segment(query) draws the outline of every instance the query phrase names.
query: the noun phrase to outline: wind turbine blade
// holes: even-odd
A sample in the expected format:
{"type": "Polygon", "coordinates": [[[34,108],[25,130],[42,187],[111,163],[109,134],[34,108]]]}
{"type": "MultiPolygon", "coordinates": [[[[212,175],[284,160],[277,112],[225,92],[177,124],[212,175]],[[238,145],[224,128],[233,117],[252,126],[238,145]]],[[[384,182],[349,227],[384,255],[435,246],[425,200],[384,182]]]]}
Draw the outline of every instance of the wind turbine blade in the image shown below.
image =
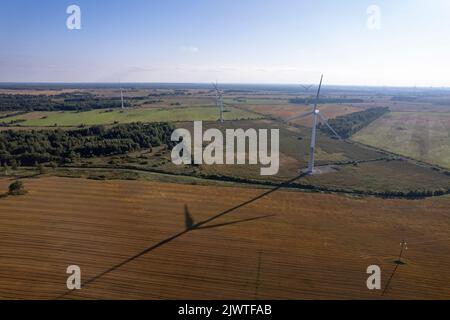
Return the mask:
{"type": "Polygon", "coordinates": [[[323,78],[323,73],[321,76],[320,82],[317,93],[314,107],[314,113],[317,109],[317,107],[320,94],[323,78]]]}
{"type": "Polygon", "coordinates": [[[318,115],[320,119],[333,133],[338,139],[342,141],[343,140],[337,132],[332,128],[324,117],[319,113],[318,115]]]}
{"type": "Polygon", "coordinates": [[[216,107],[218,107],[220,112],[220,122],[222,122],[224,121],[223,116],[224,109],[223,104],[224,106],[223,99],[223,94],[220,90],[218,86],[218,84],[217,82],[212,84],[216,92],[216,107]]]}
{"type": "Polygon", "coordinates": [[[218,102],[220,96],[220,92],[219,91],[216,83],[212,83],[213,86],[215,90],[216,105],[218,108],[219,104],[219,100],[218,102]]]}
{"type": "Polygon", "coordinates": [[[321,77],[318,89],[317,96],[317,100],[319,97],[320,93],[323,79],[323,75],[322,73],[321,77]]]}
{"type": "Polygon", "coordinates": [[[287,119],[286,121],[290,121],[299,119],[304,118],[308,116],[313,115],[313,112],[309,111],[309,112],[299,115],[292,117],[287,119]]]}

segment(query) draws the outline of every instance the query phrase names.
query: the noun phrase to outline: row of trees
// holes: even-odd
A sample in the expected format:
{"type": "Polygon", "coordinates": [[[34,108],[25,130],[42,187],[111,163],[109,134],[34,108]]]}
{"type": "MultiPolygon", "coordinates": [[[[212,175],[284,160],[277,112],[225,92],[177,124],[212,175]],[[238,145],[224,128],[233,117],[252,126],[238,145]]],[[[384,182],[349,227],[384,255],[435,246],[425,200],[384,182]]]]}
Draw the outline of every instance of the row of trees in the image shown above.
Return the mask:
{"type": "MultiPolygon", "coordinates": [[[[432,190],[416,190],[394,191],[389,190],[383,191],[363,190],[340,188],[309,184],[299,183],[289,183],[289,187],[297,188],[307,190],[342,193],[364,195],[369,195],[384,198],[397,198],[416,199],[420,199],[450,194],[450,188],[443,188],[432,190]]],[[[274,182],[253,180],[239,177],[219,175],[202,175],[203,178],[210,179],[243,183],[250,183],[274,186],[278,186],[278,184],[274,182]]]]}
{"type": "Polygon", "coordinates": [[[132,124],[123,124],[110,128],[102,126],[97,126],[69,131],[58,129],[54,130],[28,131],[5,131],[0,133],[0,160],[2,164],[13,165],[18,164],[30,166],[42,163],[56,162],[63,163],[69,163],[81,158],[89,158],[99,156],[106,156],[122,154],[165,144],[171,145],[170,137],[173,131],[173,127],[166,123],[147,124],[136,123],[132,124]]]}
{"type": "MultiPolygon", "coordinates": [[[[45,95],[22,95],[0,94],[0,111],[77,111],[75,110],[85,111],[93,109],[102,109],[117,108],[121,107],[121,98],[119,97],[105,98],[97,97],[89,93],[74,93],[70,94],[66,93],[53,96],[45,95]]],[[[129,99],[125,103],[125,107],[130,107],[132,104],[129,99]]]]}
{"type": "MultiPolygon", "coordinates": [[[[29,112],[32,111],[87,111],[95,109],[112,109],[121,107],[121,97],[100,97],[90,93],[63,93],[56,95],[34,95],[12,94],[0,94],[0,112],[11,111],[29,112]]],[[[135,96],[125,99],[124,106],[128,108],[141,104],[153,104],[161,102],[163,100],[151,98],[155,96],[171,95],[169,93],[165,94],[150,94],[146,96],[135,96]]]]}
{"type": "Polygon", "coordinates": [[[352,192],[354,193],[364,195],[372,195],[377,197],[386,198],[395,198],[418,199],[422,199],[437,196],[441,196],[445,195],[450,194],[450,189],[437,189],[435,190],[421,190],[399,191],[362,191],[358,190],[352,192]]]}
{"type": "MultiPolygon", "coordinates": [[[[374,107],[366,110],[337,117],[329,120],[329,123],[343,139],[348,138],[380,117],[389,111],[389,107],[374,107]]],[[[334,137],[334,135],[330,129],[324,124],[320,124],[319,129],[330,136],[334,137]]]]}

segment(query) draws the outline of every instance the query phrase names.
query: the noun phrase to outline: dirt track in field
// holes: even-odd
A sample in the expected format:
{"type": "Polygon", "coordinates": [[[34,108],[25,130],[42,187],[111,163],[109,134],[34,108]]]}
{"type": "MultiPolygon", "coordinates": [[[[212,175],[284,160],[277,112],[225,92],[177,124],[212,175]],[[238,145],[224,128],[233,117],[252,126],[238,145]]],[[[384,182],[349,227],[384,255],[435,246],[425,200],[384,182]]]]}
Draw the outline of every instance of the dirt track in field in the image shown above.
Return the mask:
{"type": "MultiPolygon", "coordinates": [[[[418,201],[384,200],[372,198],[354,199],[333,195],[278,191],[248,203],[268,190],[258,189],[183,185],[135,181],[101,181],[61,178],[43,178],[24,180],[28,193],[24,196],[0,198],[0,298],[19,299],[25,298],[52,299],[66,292],[66,266],[75,264],[81,266],[83,283],[150,247],[184,230],[185,205],[197,223],[246,202],[245,206],[240,207],[217,219],[188,232],[127,263],[64,297],[68,299],[249,299],[360,298],[381,299],[381,291],[369,291],[366,287],[366,268],[373,264],[381,265],[383,287],[394,269],[400,241],[404,238],[409,244],[405,257],[406,265],[400,265],[384,298],[450,298],[450,209],[450,198],[436,198],[418,201]]],[[[6,191],[10,180],[0,180],[0,190],[6,191]]]]}

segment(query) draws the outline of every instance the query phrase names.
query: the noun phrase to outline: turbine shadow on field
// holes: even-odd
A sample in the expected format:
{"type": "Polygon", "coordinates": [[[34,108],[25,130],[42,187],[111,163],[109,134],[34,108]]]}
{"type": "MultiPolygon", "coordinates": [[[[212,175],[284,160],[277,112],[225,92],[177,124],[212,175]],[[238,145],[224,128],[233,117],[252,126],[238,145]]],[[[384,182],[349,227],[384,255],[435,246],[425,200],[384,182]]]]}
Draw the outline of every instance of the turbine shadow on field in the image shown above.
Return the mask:
{"type": "Polygon", "coordinates": [[[190,213],[187,205],[184,206],[185,221],[185,225],[186,229],[192,229],[194,225],[194,220],[191,215],[190,213]]]}
{"type": "Polygon", "coordinates": [[[201,226],[199,227],[194,224],[194,219],[191,214],[187,205],[184,206],[185,222],[185,226],[187,230],[199,230],[216,228],[247,222],[253,221],[270,217],[275,216],[275,214],[261,216],[250,218],[238,220],[231,221],[223,223],[205,226],[201,226]]]}
{"type": "Polygon", "coordinates": [[[266,218],[275,216],[275,214],[270,214],[272,215],[267,215],[256,217],[245,219],[227,222],[225,223],[217,224],[208,226],[200,227],[196,228],[195,230],[209,229],[221,227],[231,225],[236,224],[253,221],[266,218]]]}
{"type": "MultiPolygon", "coordinates": [[[[259,217],[226,223],[209,226],[203,226],[221,217],[256,201],[265,197],[275,192],[284,187],[288,187],[293,182],[307,175],[303,173],[294,178],[282,183],[275,187],[251,199],[240,204],[225,210],[209,218],[195,224],[190,214],[187,206],[185,204],[185,219],[186,229],[140,252],[113,266],[81,284],[82,288],[99,279],[107,274],[116,270],[134,260],[174,240],[191,231],[198,229],[202,229],[218,227],[225,225],[264,218],[269,216],[259,217]]],[[[55,298],[60,299],[72,293],[72,291],[67,291],[55,298]]]]}

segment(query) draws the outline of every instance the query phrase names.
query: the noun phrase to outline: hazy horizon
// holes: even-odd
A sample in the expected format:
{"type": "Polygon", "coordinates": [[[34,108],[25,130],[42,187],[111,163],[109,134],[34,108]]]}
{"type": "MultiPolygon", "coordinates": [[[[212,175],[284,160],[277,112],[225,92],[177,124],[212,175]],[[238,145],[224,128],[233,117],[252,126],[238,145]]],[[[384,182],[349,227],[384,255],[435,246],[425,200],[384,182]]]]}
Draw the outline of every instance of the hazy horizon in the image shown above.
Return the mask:
{"type": "MultiPolygon", "coordinates": [[[[177,86],[203,86],[208,88],[212,86],[212,82],[160,82],[156,81],[146,82],[99,82],[60,82],[56,81],[44,82],[37,82],[24,81],[14,82],[0,81],[0,88],[11,85],[26,85],[35,86],[44,85],[52,86],[65,85],[72,86],[83,85],[81,86],[90,85],[106,85],[114,87],[118,87],[122,86],[125,90],[127,86],[138,85],[149,85],[154,86],[158,85],[177,86]]],[[[450,86],[395,86],[373,85],[349,84],[334,84],[322,84],[322,88],[363,88],[386,89],[406,89],[415,90],[419,89],[424,90],[450,90],[450,86]]],[[[271,86],[290,87],[294,87],[298,88],[302,85],[310,85],[314,86],[319,85],[314,83],[251,83],[228,82],[218,84],[222,87],[239,86],[261,86],[266,87],[271,86]]],[[[297,90],[301,91],[301,87],[297,90]]]]}

